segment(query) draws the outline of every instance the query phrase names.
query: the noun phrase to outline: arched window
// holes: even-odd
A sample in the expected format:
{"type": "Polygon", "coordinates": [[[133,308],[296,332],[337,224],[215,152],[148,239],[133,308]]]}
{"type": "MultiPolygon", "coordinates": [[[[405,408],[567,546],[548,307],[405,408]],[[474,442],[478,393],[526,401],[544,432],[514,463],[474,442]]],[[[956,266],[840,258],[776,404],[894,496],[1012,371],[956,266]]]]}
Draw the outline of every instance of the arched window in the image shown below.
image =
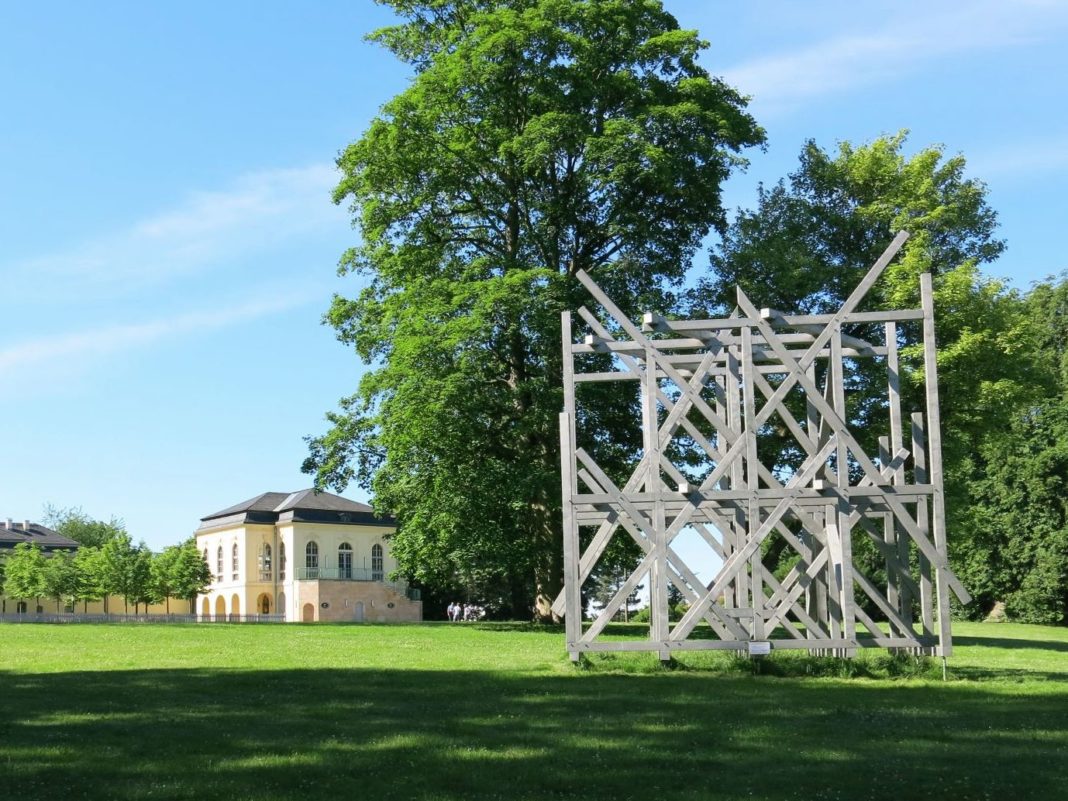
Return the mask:
{"type": "Polygon", "coordinates": [[[232,578],[235,582],[239,577],[238,573],[239,567],[238,546],[236,542],[232,545],[232,578]]]}
{"type": "Polygon", "coordinates": [[[223,579],[223,547],[220,545],[217,550],[216,569],[217,581],[221,582],[223,579]]]}
{"type": "Polygon", "coordinates": [[[384,569],[383,550],[381,544],[375,544],[372,548],[371,568],[373,581],[382,581],[384,576],[384,569]]]}
{"type": "Polygon", "coordinates": [[[319,561],[318,548],[316,541],[310,541],[306,546],[306,564],[307,578],[318,578],[319,561]]]}
{"type": "Polygon", "coordinates": [[[272,550],[270,544],[263,542],[259,556],[259,569],[261,581],[270,581],[272,578],[272,550]]]}
{"type": "Polygon", "coordinates": [[[203,558],[205,565],[208,565],[210,570],[210,565],[208,549],[206,547],[203,551],[203,558]]]}
{"type": "Polygon", "coordinates": [[[279,580],[284,581],[286,578],[286,551],[284,542],[281,542],[279,548],[279,580]]]}
{"type": "Polygon", "coordinates": [[[339,546],[338,553],[338,558],[339,578],[352,580],[352,561],[353,551],[350,543],[344,542],[339,546]]]}

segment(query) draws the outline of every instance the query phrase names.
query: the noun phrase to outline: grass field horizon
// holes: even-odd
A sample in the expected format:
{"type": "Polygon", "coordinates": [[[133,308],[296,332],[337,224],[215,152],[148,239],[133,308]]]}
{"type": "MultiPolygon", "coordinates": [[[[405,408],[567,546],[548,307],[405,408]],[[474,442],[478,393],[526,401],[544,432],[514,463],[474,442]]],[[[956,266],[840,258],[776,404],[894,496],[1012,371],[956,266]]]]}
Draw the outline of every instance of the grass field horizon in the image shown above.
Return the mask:
{"type": "Polygon", "coordinates": [[[360,797],[398,799],[678,798],[683,799],[1068,798],[1068,629],[1010,624],[955,624],[949,682],[931,665],[893,675],[882,652],[865,652],[857,666],[778,653],[753,676],[748,664],[724,654],[683,653],[674,669],[663,669],[649,653],[595,657],[578,669],[567,661],[562,631],[552,627],[446,623],[402,626],[246,625],[0,625],[0,799],[304,799],[360,797]]]}

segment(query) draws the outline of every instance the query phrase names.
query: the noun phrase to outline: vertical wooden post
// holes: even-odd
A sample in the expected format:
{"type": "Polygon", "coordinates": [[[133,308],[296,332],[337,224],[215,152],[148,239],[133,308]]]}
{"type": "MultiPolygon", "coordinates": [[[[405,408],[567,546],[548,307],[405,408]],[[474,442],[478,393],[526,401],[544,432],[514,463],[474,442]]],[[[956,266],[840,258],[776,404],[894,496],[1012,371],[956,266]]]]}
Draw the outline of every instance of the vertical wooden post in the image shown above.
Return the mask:
{"type": "MultiPolygon", "coordinates": [[[[850,484],[848,449],[842,436],[837,437],[836,461],[837,475],[837,485],[840,492],[837,507],[837,523],[836,530],[839,540],[838,589],[840,596],[842,635],[848,641],[855,641],[854,593],[852,571],[851,527],[849,519],[851,509],[848,504],[848,492],[850,484]]],[[[832,405],[839,418],[848,425],[849,416],[845,398],[841,327],[840,323],[833,323],[830,342],[831,356],[832,405]]],[[[843,656],[853,656],[853,649],[845,649],[843,656]]]]}
{"type": "MultiPolygon", "coordinates": [[[[932,501],[932,530],[935,547],[944,563],[948,555],[946,529],[941,450],[941,435],[938,386],[937,379],[937,358],[932,277],[930,273],[923,273],[920,277],[923,318],[924,361],[928,450],[930,477],[934,490],[932,501]]],[[[938,565],[935,572],[938,615],[939,656],[948,657],[952,652],[949,594],[947,583],[947,565],[938,565]]]]}
{"type": "MultiPolygon", "coordinates": [[[[752,329],[747,326],[742,329],[742,389],[744,432],[746,445],[745,462],[745,477],[749,498],[747,515],[750,532],[759,529],[760,508],[757,496],[759,485],[757,432],[755,402],[756,384],[754,374],[752,329]]],[[[763,613],[765,602],[762,559],[758,548],[750,559],[750,575],[751,607],[753,614],[750,635],[754,640],[763,640],[765,636],[763,613]]]]}
{"type": "MultiPolygon", "coordinates": [[[[738,346],[731,346],[727,352],[726,367],[727,397],[729,417],[727,421],[732,432],[736,435],[742,435],[742,415],[740,354],[738,346]]],[[[727,553],[728,558],[734,551],[741,550],[748,538],[752,522],[746,520],[748,511],[742,511],[741,504],[734,506],[733,519],[733,539],[731,551],[727,553]]],[[[748,573],[743,569],[737,573],[732,583],[734,591],[734,606],[739,609],[749,607],[748,573]]],[[[744,483],[743,464],[736,458],[729,469],[730,475],[729,489],[740,490],[744,483]]]]}
{"type": "MultiPolygon", "coordinates": [[[[900,606],[900,589],[898,561],[896,557],[897,552],[896,533],[893,514],[888,512],[882,515],[883,531],[883,540],[888,547],[884,551],[884,567],[886,575],[886,597],[889,604],[897,611],[900,606]]],[[[888,437],[878,437],[880,469],[884,469],[890,460],[890,446],[888,437]]]]}
{"type": "Polygon", "coordinates": [[[575,426],[576,405],[572,346],[571,313],[566,311],[561,313],[561,323],[563,350],[563,382],[564,410],[560,415],[561,491],[563,516],[565,612],[565,632],[570,660],[577,662],[581,656],[577,646],[582,634],[582,611],[578,528],[574,512],[574,497],[578,490],[577,481],[575,426]]]}
{"type": "MultiPolygon", "coordinates": [[[[922,632],[925,637],[934,637],[933,601],[934,586],[932,580],[931,563],[921,551],[918,555],[920,578],[920,607],[922,632]]],[[[926,443],[923,414],[915,411],[911,416],[912,440],[911,449],[914,462],[914,479],[916,484],[925,484],[929,481],[926,464],[926,443]]],[[[920,498],[916,505],[916,516],[917,528],[925,537],[930,533],[928,510],[928,499],[920,498]]]]}
{"type": "Polygon", "coordinates": [[[657,352],[651,347],[646,347],[644,358],[645,375],[642,385],[643,439],[647,470],[645,488],[654,498],[651,516],[653,524],[653,546],[655,557],[649,572],[650,624],[650,639],[658,648],[660,660],[665,661],[671,659],[667,647],[668,632],[667,591],[666,526],[662,496],[664,485],[661,479],[661,459],[657,402],[657,352]]]}

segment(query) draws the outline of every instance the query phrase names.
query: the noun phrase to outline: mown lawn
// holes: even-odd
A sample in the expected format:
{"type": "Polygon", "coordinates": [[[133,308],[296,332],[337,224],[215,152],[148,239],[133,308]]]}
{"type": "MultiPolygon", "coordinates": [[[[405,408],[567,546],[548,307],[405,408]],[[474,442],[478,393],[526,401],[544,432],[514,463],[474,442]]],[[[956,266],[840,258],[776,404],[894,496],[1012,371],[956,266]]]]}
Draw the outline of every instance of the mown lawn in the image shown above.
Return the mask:
{"type": "Polygon", "coordinates": [[[561,632],[517,626],[424,625],[420,626],[178,626],[0,625],[0,799],[551,799],[945,799],[1068,798],[1068,630],[1014,625],[958,625],[948,683],[937,665],[917,666],[867,654],[858,666],[776,655],[753,676],[747,664],[720,654],[685,654],[677,669],[663,669],[646,654],[602,658],[576,670],[567,661],[561,632]]]}

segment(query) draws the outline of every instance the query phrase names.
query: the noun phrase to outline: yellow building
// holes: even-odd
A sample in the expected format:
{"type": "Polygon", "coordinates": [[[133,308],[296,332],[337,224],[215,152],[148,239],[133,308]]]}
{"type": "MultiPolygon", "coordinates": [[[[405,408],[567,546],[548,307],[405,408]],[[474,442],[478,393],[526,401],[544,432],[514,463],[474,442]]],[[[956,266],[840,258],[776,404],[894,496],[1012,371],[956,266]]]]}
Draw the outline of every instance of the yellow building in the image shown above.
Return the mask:
{"type": "Polygon", "coordinates": [[[269,615],[288,621],[420,621],[423,607],[416,591],[387,578],[396,567],[385,537],[396,529],[393,519],[376,517],[370,507],[335,495],[310,489],[292,493],[269,492],[204,517],[196,533],[197,543],[215,578],[206,593],[196,599],[199,618],[216,620],[269,615]]]}
{"type": "MultiPolygon", "coordinates": [[[[73,603],[64,603],[52,598],[6,598],[0,586],[0,618],[11,616],[19,619],[40,618],[91,618],[115,615],[135,614],[149,616],[171,615],[176,616],[187,616],[193,613],[188,599],[171,599],[155,604],[127,605],[121,597],[113,596],[103,599],[73,603]]],[[[0,527],[0,560],[21,543],[35,544],[47,555],[59,552],[75,552],[79,547],[79,543],[41,524],[28,521],[16,522],[9,518],[0,527]]]]}

